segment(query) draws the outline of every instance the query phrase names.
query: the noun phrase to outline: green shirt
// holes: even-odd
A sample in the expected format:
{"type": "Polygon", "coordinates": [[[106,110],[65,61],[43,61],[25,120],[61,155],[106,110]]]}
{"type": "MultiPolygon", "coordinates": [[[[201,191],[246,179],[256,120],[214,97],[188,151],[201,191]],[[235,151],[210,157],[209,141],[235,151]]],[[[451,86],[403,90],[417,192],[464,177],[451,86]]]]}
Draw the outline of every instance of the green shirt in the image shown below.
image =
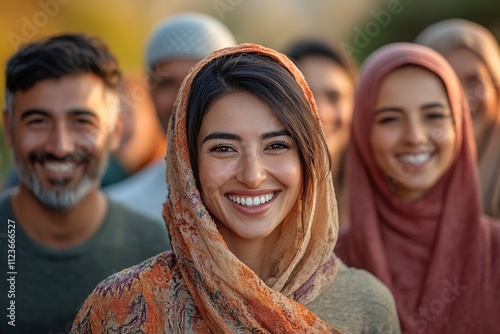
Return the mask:
{"type": "Polygon", "coordinates": [[[0,333],[45,334],[69,333],[74,318],[86,298],[100,281],[114,273],[138,263],[154,255],[170,248],[166,226],[154,221],[111,201],[104,222],[94,236],[83,244],[72,248],[57,250],[46,247],[31,239],[17,222],[12,208],[10,190],[0,193],[0,310],[0,333]],[[14,311],[8,309],[14,301],[14,311]],[[12,323],[12,314],[16,316],[12,323]],[[9,324],[15,323],[15,327],[9,324]]]}
{"type": "Polygon", "coordinates": [[[367,271],[348,267],[343,263],[341,263],[333,284],[317,298],[305,306],[327,323],[335,324],[337,328],[345,333],[354,334],[366,334],[370,333],[391,334],[401,333],[401,330],[394,298],[389,289],[379,280],[367,271]]]}

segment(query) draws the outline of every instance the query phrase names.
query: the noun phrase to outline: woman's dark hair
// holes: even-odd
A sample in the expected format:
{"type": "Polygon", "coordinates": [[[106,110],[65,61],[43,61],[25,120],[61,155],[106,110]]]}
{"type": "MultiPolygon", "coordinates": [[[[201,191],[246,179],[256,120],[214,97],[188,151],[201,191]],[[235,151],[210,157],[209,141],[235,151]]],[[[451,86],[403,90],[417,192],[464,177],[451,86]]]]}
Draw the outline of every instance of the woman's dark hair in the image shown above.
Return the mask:
{"type": "Polygon", "coordinates": [[[325,166],[325,157],[329,158],[327,147],[318,121],[312,112],[303,91],[291,73],[272,58],[255,53],[244,53],[233,55],[224,56],[214,60],[204,67],[194,78],[188,99],[187,112],[187,138],[193,172],[199,188],[198,165],[198,136],[204,116],[216,100],[226,95],[237,92],[248,92],[259,98],[268,105],[296,142],[303,171],[303,199],[305,199],[309,182],[314,174],[319,178],[325,177],[330,170],[330,166],[325,166]]]}

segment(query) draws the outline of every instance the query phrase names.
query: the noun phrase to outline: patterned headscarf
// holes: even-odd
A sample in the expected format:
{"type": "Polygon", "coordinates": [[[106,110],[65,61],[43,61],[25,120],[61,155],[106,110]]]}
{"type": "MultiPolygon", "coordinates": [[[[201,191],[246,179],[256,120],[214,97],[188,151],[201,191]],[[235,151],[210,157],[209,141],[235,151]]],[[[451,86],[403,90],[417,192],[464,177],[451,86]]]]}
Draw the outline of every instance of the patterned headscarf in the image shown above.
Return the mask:
{"type": "MultiPolygon", "coordinates": [[[[163,253],[137,266],[117,274],[100,283],[85,303],[75,320],[72,333],[139,331],[150,333],[214,332],[218,333],[340,333],[333,325],[324,322],[304,306],[317,297],[333,283],[340,262],[333,253],[338,233],[337,209],[331,177],[323,175],[329,170],[326,143],[322,155],[316,155],[311,178],[303,196],[299,196],[293,208],[282,223],[285,227],[274,251],[271,277],[264,282],[229,250],[202,200],[191,166],[187,135],[187,108],[190,91],[197,74],[209,63],[221,57],[237,57],[245,52],[267,56],[289,71],[304,93],[310,110],[319,123],[319,117],[312,95],[301,73],[287,57],[273,50],[255,44],[243,44],[214,52],[195,66],[183,83],[169,124],[166,180],[169,186],[169,195],[163,211],[171,237],[172,252],[163,253]]],[[[311,133],[315,140],[322,140],[322,133],[311,133]]]]}
{"type": "Polygon", "coordinates": [[[257,275],[230,252],[217,229],[213,220],[203,203],[193,175],[186,133],[186,115],[189,93],[196,74],[214,59],[246,53],[262,54],[272,58],[291,73],[304,92],[311,110],[319,121],[319,116],[311,93],[301,73],[287,57],[273,50],[252,44],[242,45],[217,51],[198,64],[186,79],[179,94],[178,102],[170,123],[167,159],[169,163],[167,177],[170,193],[164,208],[164,216],[171,234],[173,250],[178,260],[184,278],[190,287],[190,291],[204,319],[213,331],[224,329],[231,331],[242,327],[288,333],[334,330],[293,299],[305,303],[314,299],[332,283],[337,268],[333,254],[338,228],[336,206],[331,179],[315,174],[310,182],[304,216],[300,198],[284,223],[287,227],[275,254],[277,272],[265,284],[257,275]]]}

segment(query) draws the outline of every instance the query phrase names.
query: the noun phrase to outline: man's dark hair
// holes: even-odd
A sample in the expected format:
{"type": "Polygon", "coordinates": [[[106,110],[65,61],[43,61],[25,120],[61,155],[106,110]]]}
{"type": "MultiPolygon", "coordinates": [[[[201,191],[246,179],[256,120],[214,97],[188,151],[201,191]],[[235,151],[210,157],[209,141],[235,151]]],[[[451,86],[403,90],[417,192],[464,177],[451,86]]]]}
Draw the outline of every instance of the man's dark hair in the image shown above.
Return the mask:
{"type": "Polygon", "coordinates": [[[106,45],[100,39],[80,34],[67,34],[53,37],[40,41],[31,43],[23,46],[8,60],[6,68],[6,93],[7,111],[11,111],[14,92],[28,90],[40,81],[48,79],[57,79],[66,75],[92,73],[102,79],[106,87],[116,91],[121,79],[121,75],[116,58],[111,53],[106,45]]]}

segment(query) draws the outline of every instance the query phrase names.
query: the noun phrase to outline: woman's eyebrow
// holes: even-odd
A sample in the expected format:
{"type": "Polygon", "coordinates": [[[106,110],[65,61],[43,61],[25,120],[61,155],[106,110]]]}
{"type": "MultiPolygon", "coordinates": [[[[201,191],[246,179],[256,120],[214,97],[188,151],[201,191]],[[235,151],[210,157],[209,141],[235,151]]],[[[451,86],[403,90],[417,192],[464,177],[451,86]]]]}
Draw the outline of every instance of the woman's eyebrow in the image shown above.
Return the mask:
{"type": "Polygon", "coordinates": [[[261,139],[267,139],[280,136],[291,136],[290,132],[286,130],[282,130],[278,131],[274,131],[265,133],[261,135],[261,139]]]}
{"type": "Polygon", "coordinates": [[[443,103],[439,102],[435,102],[431,103],[423,105],[421,109],[425,109],[440,108],[445,108],[445,105],[443,103]]]}
{"type": "MultiPolygon", "coordinates": [[[[202,143],[206,143],[205,142],[210,140],[217,139],[232,140],[241,141],[242,139],[240,136],[235,134],[223,132],[215,132],[208,135],[203,139],[202,143]]],[[[280,136],[291,136],[290,132],[286,130],[281,130],[277,131],[274,131],[265,133],[261,135],[261,139],[267,139],[280,136]]]]}
{"type": "Polygon", "coordinates": [[[222,132],[215,132],[208,135],[203,139],[202,143],[204,143],[209,140],[217,139],[234,140],[241,141],[242,139],[241,137],[235,134],[222,132]]]}
{"type": "Polygon", "coordinates": [[[389,106],[387,107],[383,107],[379,109],[375,110],[374,115],[384,112],[403,112],[403,109],[399,107],[389,106]]]}
{"type": "MultiPolygon", "coordinates": [[[[377,109],[374,113],[375,115],[384,112],[403,112],[403,109],[399,107],[391,106],[386,106],[388,107],[383,107],[379,109],[377,109]]],[[[445,108],[445,104],[444,104],[440,102],[430,102],[432,103],[425,104],[419,109],[423,109],[442,108],[445,108]]]]}

